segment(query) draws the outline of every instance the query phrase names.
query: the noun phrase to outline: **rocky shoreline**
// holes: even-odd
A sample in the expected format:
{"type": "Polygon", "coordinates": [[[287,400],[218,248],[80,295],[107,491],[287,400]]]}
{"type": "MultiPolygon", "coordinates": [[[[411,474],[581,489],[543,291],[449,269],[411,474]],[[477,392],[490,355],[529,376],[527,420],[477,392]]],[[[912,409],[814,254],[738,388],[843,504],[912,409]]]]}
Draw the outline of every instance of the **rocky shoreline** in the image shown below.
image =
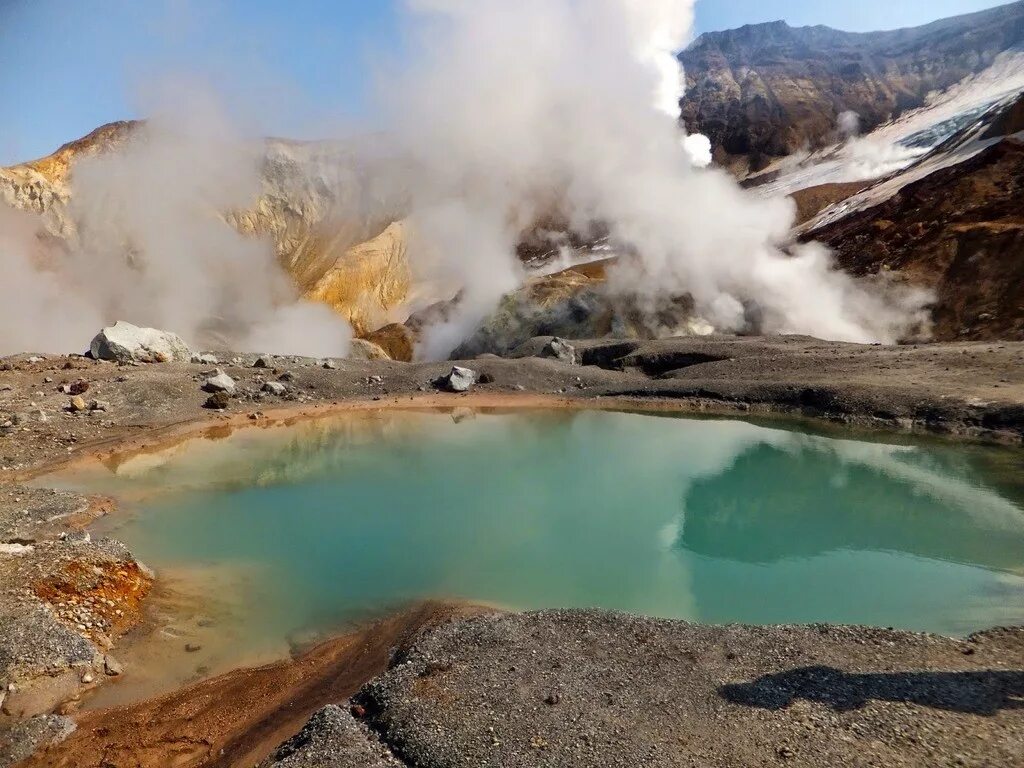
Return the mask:
{"type": "MultiPolygon", "coordinates": [[[[148,363],[100,361],[79,356],[17,356],[0,360],[0,667],[0,729],[17,723],[18,745],[7,747],[7,764],[27,754],[25,745],[64,735],[72,720],[29,719],[58,710],[72,714],[81,691],[121,672],[116,656],[116,639],[136,624],[153,576],[115,541],[91,541],[84,527],[108,509],[101,501],[27,485],[51,469],[86,456],[105,456],[175,441],[186,433],[309,417],[345,409],[452,407],[506,408],[527,407],[627,408],[724,414],[800,416],[849,428],[896,430],[1018,445],[1024,440],[1024,343],[963,343],[886,347],[839,344],[798,337],[760,338],[752,337],[553,343],[549,337],[531,340],[505,358],[487,355],[457,364],[473,373],[466,392],[450,384],[451,363],[332,360],[216,353],[191,360],[148,363]]],[[[521,754],[496,753],[481,763],[423,753],[410,764],[559,764],[543,745],[521,754]]],[[[1024,668],[1016,630],[999,635],[1017,639],[997,651],[997,661],[1010,672],[1024,668]]],[[[892,646],[906,650],[900,663],[913,668],[920,636],[895,633],[892,646]]],[[[610,743],[601,749],[570,764],[618,764],[619,748],[610,743]]],[[[567,629],[612,620],[602,613],[567,619],[567,629]]],[[[653,756],[648,764],[685,764],[686,749],[673,758],[653,756]]],[[[773,630],[751,628],[766,644],[781,642],[773,630]]],[[[653,622],[650,636],[676,633],[674,626],[653,622]]],[[[838,630],[869,641],[874,630],[838,630]]],[[[329,730],[338,724],[330,712],[319,718],[329,730]]],[[[370,712],[383,705],[372,697],[360,706],[370,712]]],[[[809,648],[833,629],[805,637],[809,648]]],[[[301,765],[294,749],[281,765],[301,765]]],[[[1020,709],[1018,690],[1004,710],[1020,709]]],[[[611,732],[595,732],[596,745],[611,732]]],[[[370,723],[382,733],[384,718],[370,723]]],[[[715,628],[686,629],[714,634],[715,628]]]]}

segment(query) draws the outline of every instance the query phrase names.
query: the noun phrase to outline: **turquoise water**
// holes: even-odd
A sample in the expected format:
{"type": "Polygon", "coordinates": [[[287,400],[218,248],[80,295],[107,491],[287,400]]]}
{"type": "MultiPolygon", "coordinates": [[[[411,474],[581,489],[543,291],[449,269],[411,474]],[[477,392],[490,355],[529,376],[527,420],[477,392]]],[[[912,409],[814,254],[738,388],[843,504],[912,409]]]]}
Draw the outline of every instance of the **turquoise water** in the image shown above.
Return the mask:
{"type": "Polygon", "coordinates": [[[857,623],[959,634],[990,626],[1024,621],[1024,496],[1019,453],[944,445],[894,445],[824,437],[729,420],[698,420],[617,413],[583,412],[504,415],[381,413],[347,416],[283,427],[241,430],[219,440],[193,440],[168,451],[110,464],[76,476],[75,483],[118,493],[132,514],[115,517],[117,535],[155,569],[233,565],[251,570],[253,632],[279,637],[303,630],[325,629],[420,598],[462,598],[520,609],[593,606],[704,622],[857,623]]]}

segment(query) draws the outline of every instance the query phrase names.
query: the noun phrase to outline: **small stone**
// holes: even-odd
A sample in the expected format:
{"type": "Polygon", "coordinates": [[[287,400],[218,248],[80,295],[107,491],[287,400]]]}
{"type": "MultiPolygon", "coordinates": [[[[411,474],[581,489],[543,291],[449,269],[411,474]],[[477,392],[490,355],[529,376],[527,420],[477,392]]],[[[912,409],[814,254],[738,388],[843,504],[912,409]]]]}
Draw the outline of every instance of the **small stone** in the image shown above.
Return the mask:
{"type": "Polygon", "coordinates": [[[82,412],[86,411],[88,407],[84,399],[81,396],[77,395],[70,399],[68,409],[74,412],[82,412]]]}
{"type": "Polygon", "coordinates": [[[275,396],[282,396],[286,394],[287,388],[285,384],[278,382],[268,382],[263,385],[262,391],[275,396]]]}
{"type": "Polygon", "coordinates": [[[44,378],[44,383],[53,383],[54,380],[53,377],[48,376],[44,378]]]}
{"type": "Polygon", "coordinates": [[[218,365],[219,361],[217,357],[211,354],[205,353],[207,354],[196,354],[192,356],[191,363],[206,365],[218,365]]]}
{"type": "Polygon", "coordinates": [[[290,382],[295,380],[295,374],[289,371],[286,371],[278,377],[279,381],[286,382],[290,382]]]}
{"type": "Polygon", "coordinates": [[[99,400],[92,400],[89,406],[90,410],[96,412],[96,411],[105,412],[110,409],[110,405],[108,402],[99,400]]]}
{"type": "Polygon", "coordinates": [[[91,684],[94,680],[94,675],[90,672],[86,672],[81,679],[82,684],[91,684]]]}
{"type": "Polygon", "coordinates": [[[232,378],[222,371],[218,369],[215,373],[204,381],[202,387],[206,392],[218,393],[222,392],[232,396],[235,392],[236,388],[236,383],[232,378]]]}
{"type": "Polygon", "coordinates": [[[79,379],[69,385],[68,390],[68,394],[73,395],[77,395],[84,394],[90,388],[90,383],[83,379],[79,379]]]}
{"type": "Polygon", "coordinates": [[[322,367],[327,370],[337,370],[337,364],[332,360],[323,360],[322,367]]]}
{"type": "Polygon", "coordinates": [[[563,340],[556,337],[547,343],[540,352],[540,357],[555,359],[570,365],[577,365],[577,355],[575,347],[563,340]]]}
{"type": "Polygon", "coordinates": [[[454,366],[449,374],[440,378],[436,385],[450,392],[458,393],[468,392],[477,381],[477,373],[471,369],[458,366],[454,366]]]}
{"type": "Polygon", "coordinates": [[[105,672],[108,676],[115,677],[121,675],[123,672],[123,666],[116,659],[108,655],[104,657],[104,668],[105,672]]]}
{"type": "Polygon", "coordinates": [[[271,367],[267,359],[263,357],[258,357],[254,362],[252,366],[253,368],[264,369],[271,367]]]}
{"type": "Polygon", "coordinates": [[[188,653],[195,653],[201,650],[203,647],[199,644],[193,643],[187,643],[185,646],[185,651],[188,653]]]}
{"type": "Polygon", "coordinates": [[[206,401],[203,407],[207,409],[216,410],[223,410],[229,407],[230,401],[230,396],[224,391],[213,393],[206,401]]]}

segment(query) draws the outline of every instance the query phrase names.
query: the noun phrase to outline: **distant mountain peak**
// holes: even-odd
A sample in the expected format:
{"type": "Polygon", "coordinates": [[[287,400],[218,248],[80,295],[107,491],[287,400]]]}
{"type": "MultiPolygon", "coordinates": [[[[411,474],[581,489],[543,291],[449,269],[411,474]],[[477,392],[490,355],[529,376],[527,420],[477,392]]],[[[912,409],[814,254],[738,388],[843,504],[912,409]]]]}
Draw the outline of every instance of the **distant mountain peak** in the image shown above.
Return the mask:
{"type": "Polygon", "coordinates": [[[849,109],[858,113],[866,131],[923,103],[931,92],[945,89],[991,66],[1000,53],[1024,44],[1024,1],[908,29],[863,33],[847,32],[824,26],[794,27],[781,20],[700,35],[679,57],[687,76],[687,93],[681,103],[683,118],[689,130],[710,136],[718,161],[757,169],[773,158],[832,141],[839,114],[849,109]]]}

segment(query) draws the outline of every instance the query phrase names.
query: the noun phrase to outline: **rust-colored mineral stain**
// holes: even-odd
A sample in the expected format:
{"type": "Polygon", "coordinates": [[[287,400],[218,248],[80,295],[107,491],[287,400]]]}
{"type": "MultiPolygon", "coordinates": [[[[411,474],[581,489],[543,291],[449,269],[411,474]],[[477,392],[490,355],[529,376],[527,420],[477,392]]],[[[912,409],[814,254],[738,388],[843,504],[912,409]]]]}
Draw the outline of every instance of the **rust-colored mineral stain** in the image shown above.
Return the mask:
{"type": "Polygon", "coordinates": [[[135,563],[126,561],[99,563],[72,560],[65,564],[58,574],[39,581],[33,586],[36,596],[55,608],[59,605],[88,605],[92,614],[105,622],[108,628],[105,632],[98,628],[87,629],[86,633],[94,640],[98,639],[101,633],[111,637],[119,636],[133,627],[141,621],[142,602],[152,586],[152,579],[135,563]]]}

